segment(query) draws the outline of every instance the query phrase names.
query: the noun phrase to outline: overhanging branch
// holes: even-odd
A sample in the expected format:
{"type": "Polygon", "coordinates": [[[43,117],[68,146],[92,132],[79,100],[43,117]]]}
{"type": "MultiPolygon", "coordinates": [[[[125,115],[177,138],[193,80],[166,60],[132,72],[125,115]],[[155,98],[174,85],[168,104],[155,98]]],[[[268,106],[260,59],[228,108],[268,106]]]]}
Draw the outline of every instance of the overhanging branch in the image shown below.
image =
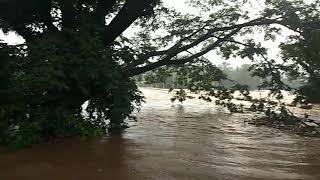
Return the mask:
{"type": "MultiPolygon", "coordinates": [[[[262,18],[258,18],[253,20],[246,23],[223,27],[217,27],[210,29],[204,34],[199,37],[191,43],[181,47],[179,46],[183,43],[182,42],[190,38],[195,35],[201,30],[203,30],[201,28],[188,36],[178,41],[175,45],[170,48],[166,50],[150,52],[147,56],[150,57],[165,55],[169,55],[173,53],[178,54],[189,49],[198,45],[206,40],[211,37],[212,37],[212,34],[216,32],[233,30],[239,28],[241,28],[253,26],[266,25],[275,23],[279,22],[277,20],[271,19],[262,20],[262,18]]],[[[206,24],[204,27],[209,25],[206,24]]]]}
{"type": "Polygon", "coordinates": [[[165,65],[171,65],[184,64],[190,62],[194,61],[193,60],[198,58],[206,54],[212,50],[220,45],[220,43],[224,42],[225,41],[234,35],[241,30],[241,28],[237,28],[222,38],[219,39],[212,44],[208,46],[201,51],[201,52],[194,54],[191,56],[186,58],[171,60],[174,56],[170,57],[166,57],[163,59],[153,63],[147,65],[142,67],[137,67],[129,70],[129,74],[133,76],[136,75],[146,72],[165,65]]]}

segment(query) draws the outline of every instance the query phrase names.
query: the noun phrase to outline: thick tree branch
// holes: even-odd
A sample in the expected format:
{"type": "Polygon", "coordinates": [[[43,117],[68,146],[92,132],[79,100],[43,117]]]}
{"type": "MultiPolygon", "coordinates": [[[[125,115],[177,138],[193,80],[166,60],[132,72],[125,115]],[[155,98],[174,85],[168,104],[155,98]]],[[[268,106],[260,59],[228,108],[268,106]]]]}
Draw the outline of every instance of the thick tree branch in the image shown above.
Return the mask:
{"type": "MultiPolygon", "coordinates": [[[[208,39],[212,37],[213,33],[217,32],[234,30],[232,32],[237,33],[241,29],[247,27],[272,24],[279,23],[276,19],[268,19],[258,18],[251,21],[242,24],[238,24],[230,26],[222,27],[216,27],[208,30],[208,32],[202,35],[195,40],[191,43],[187,45],[180,47],[182,42],[190,38],[195,35],[198,31],[180,40],[173,46],[167,50],[151,52],[148,57],[160,56],[163,55],[168,55],[161,60],[143,67],[139,67],[135,68],[131,66],[128,66],[129,71],[134,75],[140,74],[149,71],[153,69],[164,65],[179,64],[184,64],[202,56],[210,51],[216,47],[222,42],[227,40],[229,35],[234,35],[231,33],[223,38],[219,39],[213,44],[209,46],[204,50],[189,57],[188,58],[171,61],[172,58],[178,54],[198,45],[208,39]]],[[[142,63],[132,63],[135,65],[139,65],[142,63]]]]}
{"type": "Polygon", "coordinates": [[[177,54],[187,50],[198,45],[206,40],[211,37],[212,37],[212,34],[216,32],[232,30],[238,28],[250,27],[251,26],[266,25],[275,23],[279,22],[271,19],[263,20],[260,18],[253,20],[246,23],[234,25],[233,26],[219,27],[213,28],[208,30],[208,32],[202,35],[196,39],[196,40],[189,44],[182,47],[179,47],[183,41],[189,39],[197,33],[200,31],[197,31],[189,36],[186,36],[188,37],[182,39],[176,44],[170,48],[166,50],[159,51],[155,51],[148,54],[149,58],[150,57],[169,54],[172,53],[173,53],[173,48],[175,48],[174,54],[175,53],[177,54]],[[176,47],[178,46],[179,48],[176,47]]]}
{"type": "Polygon", "coordinates": [[[192,56],[185,58],[173,60],[170,59],[175,56],[170,57],[166,57],[163,59],[153,63],[147,65],[142,67],[137,67],[130,70],[129,71],[130,75],[134,76],[154,69],[165,65],[171,65],[184,64],[190,62],[194,61],[193,60],[198,58],[206,54],[220,45],[220,43],[224,42],[225,41],[234,35],[241,30],[241,28],[237,28],[222,38],[219,39],[212,44],[208,46],[198,53],[192,55],[192,56]]]}
{"type": "Polygon", "coordinates": [[[118,37],[135,21],[140,17],[143,16],[150,14],[152,10],[152,4],[150,0],[127,0],[125,4],[114,18],[107,27],[105,35],[105,44],[108,45],[111,43],[118,37]]]}
{"type": "Polygon", "coordinates": [[[60,0],[59,2],[61,7],[62,17],[62,28],[65,29],[74,29],[76,24],[75,19],[74,4],[74,0],[60,0]]]}
{"type": "Polygon", "coordinates": [[[195,54],[187,58],[175,60],[173,61],[178,61],[174,63],[181,64],[185,64],[185,63],[193,61],[193,60],[202,56],[206,54],[220,45],[220,43],[227,41],[227,40],[241,30],[241,28],[238,28],[234,30],[233,31],[222,38],[220,38],[212,44],[208,46],[203,50],[198,53],[195,54]]]}
{"type": "Polygon", "coordinates": [[[99,24],[104,26],[105,24],[105,18],[107,14],[111,12],[112,9],[117,2],[119,0],[98,0],[97,5],[96,14],[97,20],[99,24]]]}
{"type": "MultiPolygon", "coordinates": [[[[146,56],[149,57],[159,56],[168,54],[174,50],[178,50],[178,49],[184,41],[185,41],[191,38],[195,35],[202,31],[207,25],[206,25],[201,28],[200,28],[189,35],[180,39],[177,43],[170,48],[166,50],[158,51],[154,51],[147,54],[146,56]]],[[[205,36],[206,38],[207,34],[210,34],[210,32],[209,32],[207,33],[206,34],[201,36],[201,37],[205,36]]],[[[187,50],[191,48],[191,47],[187,49],[185,50],[187,50]]]]}

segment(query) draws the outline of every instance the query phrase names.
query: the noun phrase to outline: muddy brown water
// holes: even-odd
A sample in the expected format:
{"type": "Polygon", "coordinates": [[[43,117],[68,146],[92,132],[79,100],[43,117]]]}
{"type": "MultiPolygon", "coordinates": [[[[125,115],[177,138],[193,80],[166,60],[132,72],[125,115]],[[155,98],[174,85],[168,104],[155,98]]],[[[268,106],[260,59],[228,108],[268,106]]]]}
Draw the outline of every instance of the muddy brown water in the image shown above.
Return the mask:
{"type": "Polygon", "coordinates": [[[320,139],[315,138],[301,137],[265,127],[257,127],[245,124],[244,120],[251,116],[230,114],[212,104],[196,100],[191,100],[181,104],[171,104],[169,96],[165,90],[147,89],[142,89],[148,100],[139,114],[137,123],[129,123],[133,126],[120,135],[107,136],[101,139],[87,140],[65,140],[54,143],[39,144],[27,149],[16,152],[1,152],[0,157],[0,180],[11,180],[15,179],[30,180],[120,180],[134,179],[167,180],[182,179],[180,180],[233,179],[247,180],[256,179],[297,179],[320,180],[320,139]]]}

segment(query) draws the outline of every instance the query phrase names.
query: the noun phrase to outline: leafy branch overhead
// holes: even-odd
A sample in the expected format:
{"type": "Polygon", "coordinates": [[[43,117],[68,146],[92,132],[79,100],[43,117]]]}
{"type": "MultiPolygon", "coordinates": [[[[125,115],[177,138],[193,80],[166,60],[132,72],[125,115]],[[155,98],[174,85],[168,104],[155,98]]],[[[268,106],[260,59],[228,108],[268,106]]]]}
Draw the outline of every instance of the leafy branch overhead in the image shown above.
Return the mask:
{"type": "MultiPolygon", "coordinates": [[[[44,35],[53,36],[58,33],[69,29],[77,31],[95,31],[94,36],[104,41],[106,46],[115,45],[115,41],[120,41],[123,47],[128,45],[123,40],[117,39],[122,33],[132,25],[140,27],[139,37],[129,40],[137,56],[132,57],[131,62],[126,61],[129,74],[136,75],[164,65],[181,64],[192,62],[211,51],[219,49],[224,50],[225,44],[229,44],[228,49],[237,47],[236,39],[240,37],[249,37],[255,28],[261,28],[266,30],[266,36],[271,37],[273,33],[278,33],[278,29],[269,25],[279,25],[300,33],[299,37],[311,30],[319,28],[319,3],[305,4],[302,0],[296,1],[266,1],[265,8],[250,17],[249,12],[242,7],[251,4],[247,1],[214,1],[210,0],[204,1],[189,1],[190,5],[206,14],[182,14],[167,8],[158,0],[129,0],[125,1],[115,0],[108,1],[102,0],[89,1],[83,0],[66,1],[62,0],[34,0],[26,2],[22,0],[14,1],[5,0],[0,3],[4,10],[0,12],[4,31],[14,30],[24,37],[27,41],[32,40],[44,35]],[[150,33],[159,30],[163,31],[159,37],[150,38],[150,33]],[[198,49],[190,55],[187,55],[188,50],[198,49]],[[156,59],[155,63],[149,60],[156,59]]],[[[239,51],[238,56],[252,58],[255,52],[239,51]]],[[[250,46],[256,46],[248,40],[250,46]]]]}

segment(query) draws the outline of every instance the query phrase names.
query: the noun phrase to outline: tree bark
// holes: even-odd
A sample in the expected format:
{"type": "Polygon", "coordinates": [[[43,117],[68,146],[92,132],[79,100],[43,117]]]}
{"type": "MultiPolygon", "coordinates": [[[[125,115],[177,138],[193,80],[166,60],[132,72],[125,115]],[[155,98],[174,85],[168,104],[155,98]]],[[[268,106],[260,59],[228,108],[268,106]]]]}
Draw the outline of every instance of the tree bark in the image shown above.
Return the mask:
{"type": "Polygon", "coordinates": [[[76,26],[76,21],[74,9],[74,0],[60,0],[59,2],[61,7],[62,17],[62,28],[65,29],[74,29],[76,26]]]}
{"type": "Polygon", "coordinates": [[[140,17],[146,15],[149,11],[151,7],[149,1],[143,0],[127,0],[123,7],[121,9],[118,13],[106,28],[105,37],[104,41],[107,46],[111,43],[118,37],[135,21],[140,17]]]}
{"type": "Polygon", "coordinates": [[[117,2],[119,0],[98,0],[96,12],[96,15],[98,23],[99,24],[103,26],[105,26],[105,18],[107,14],[111,12],[112,9],[117,2]]]}

